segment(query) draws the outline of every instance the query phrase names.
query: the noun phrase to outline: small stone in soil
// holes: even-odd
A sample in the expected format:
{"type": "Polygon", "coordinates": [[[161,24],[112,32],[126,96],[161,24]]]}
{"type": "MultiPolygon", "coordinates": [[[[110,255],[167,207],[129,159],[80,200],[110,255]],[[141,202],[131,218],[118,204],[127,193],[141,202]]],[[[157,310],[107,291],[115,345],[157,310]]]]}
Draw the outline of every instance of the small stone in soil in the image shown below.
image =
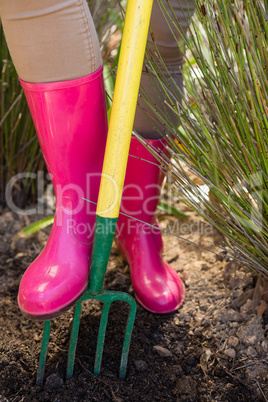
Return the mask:
{"type": "Polygon", "coordinates": [[[257,353],[255,349],[251,346],[249,346],[246,351],[247,356],[251,358],[253,358],[257,356],[257,353]]]}
{"type": "Polygon", "coordinates": [[[156,341],[158,341],[162,339],[163,337],[163,335],[161,333],[155,332],[151,334],[152,339],[156,341]]]}
{"type": "Polygon", "coordinates": [[[233,359],[236,357],[236,351],[234,349],[230,348],[229,348],[224,351],[225,355],[233,359]]]}
{"type": "Polygon", "coordinates": [[[172,356],[172,353],[167,349],[159,345],[155,345],[157,346],[153,346],[153,350],[159,354],[160,356],[164,357],[168,357],[172,356]]]}
{"type": "Polygon", "coordinates": [[[239,329],[238,334],[239,340],[243,343],[248,346],[254,346],[256,343],[264,338],[264,330],[262,327],[262,318],[260,317],[254,316],[247,324],[239,329]]]}
{"type": "Polygon", "coordinates": [[[197,384],[195,380],[194,380],[192,376],[183,376],[183,377],[179,379],[176,385],[176,386],[172,392],[175,395],[191,395],[191,400],[195,400],[197,389],[197,384]]]}
{"type": "Polygon", "coordinates": [[[251,312],[252,314],[252,304],[253,304],[252,300],[248,299],[244,305],[240,308],[240,312],[242,313],[246,313],[247,314],[251,312]]]}
{"type": "Polygon", "coordinates": [[[56,373],[53,373],[48,377],[46,381],[45,386],[52,389],[57,389],[61,387],[64,383],[63,379],[56,373]]]}
{"type": "Polygon", "coordinates": [[[228,346],[232,348],[233,348],[237,347],[239,343],[239,339],[238,338],[234,336],[230,336],[230,338],[228,340],[228,346]]]}
{"type": "Polygon", "coordinates": [[[147,370],[147,363],[145,361],[141,360],[135,360],[134,363],[135,367],[138,372],[143,372],[147,370]]]}
{"type": "Polygon", "coordinates": [[[223,310],[218,313],[216,317],[217,321],[219,321],[223,323],[230,322],[241,322],[243,319],[243,317],[236,311],[232,309],[227,309],[229,310],[223,310]]]}

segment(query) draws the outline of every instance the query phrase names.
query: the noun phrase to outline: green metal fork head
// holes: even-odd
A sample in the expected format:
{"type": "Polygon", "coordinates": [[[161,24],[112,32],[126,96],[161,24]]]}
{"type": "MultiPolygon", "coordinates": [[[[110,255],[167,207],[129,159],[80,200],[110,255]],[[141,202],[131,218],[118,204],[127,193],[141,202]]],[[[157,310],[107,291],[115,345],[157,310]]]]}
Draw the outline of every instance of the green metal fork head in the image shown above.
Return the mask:
{"type": "MultiPolygon", "coordinates": [[[[76,305],[74,315],[70,339],[67,368],[66,378],[70,379],[73,374],[75,357],[80,323],[80,317],[82,309],[82,303],[84,300],[93,299],[103,302],[103,309],[99,329],[96,353],[94,367],[94,374],[99,375],[101,368],[106,329],[108,320],[108,316],[111,305],[114,301],[124,301],[129,304],[129,309],[121,357],[119,376],[120,379],[124,379],[126,374],[127,364],[132,332],[134,324],[136,312],[136,302],[129,294],[122,292],[104,291],[101,294],[92,296],[88,291],[84,295],[76,305]]],[[[42,344],[36,382],[38,386],[43,384],[45,365],[48,348],[51,322],[46,320],[45,324],[42,344]]]]}
{"type": "Polygon", "coordinates": [[[128,294],[123,292],[113,291],[105,291],[101,294],[92,296],[88,291],[76,305],[70,341],[67,370],[67,378],[71,378],[73,373],[74,363],[80,322],[81,304],[84,300],[93,299],[101,301],[104,304],[99,328],[97,347],[94,366],[94,374],[97,375],[100,373],[105,338],[106,328],[108,320],[108,316],[111,304],[115,301],[126,301],[129,305],[129,310],[121,358],[119,377],[121,379],[125,378],[128,358],[131,336],[134,324],[136,312],[136,301],[128,294]]]}

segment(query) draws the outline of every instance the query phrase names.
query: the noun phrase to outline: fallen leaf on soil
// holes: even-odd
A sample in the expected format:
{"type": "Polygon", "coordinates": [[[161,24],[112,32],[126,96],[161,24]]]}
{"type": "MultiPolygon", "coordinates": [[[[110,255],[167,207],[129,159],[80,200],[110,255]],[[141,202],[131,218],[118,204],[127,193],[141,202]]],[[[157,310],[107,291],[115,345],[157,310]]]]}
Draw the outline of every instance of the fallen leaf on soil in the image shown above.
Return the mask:
{"type": "Polygon", "coordinates": [[[23,257],[27,255],[27,254],[20,252],[16,254],[14,258],[14,259],[18,259],[23,257]]]}
{"type": "Polygon", "coordinates": [[[207,373],[208,369],[211,364],[208,364],[209,360],[210,361],[212,354],[211,350],[207,348],[206,348],[200,358],[200,364],[201,368],[204,373],[207,373]]]}
{"type": "Polygon", "coordinates": [[[263,300],[261,300],[260,304],[256,310],[257,314],[257,316],[262,316],[265,311],[266,311],[267,307],[267,303],[263,300]]]}
{"type": "Polygon", "coordinates": [[[254,290],[255,289],[249,289],[240,296],[233,300],[233,303],[236,308],[239,308],[245,304],[247,300],[252,298],[254,290]]]}
{"type": "Polygon", "coordinates": [[[157,352],[160,356],[165,357],[173,356],[172,355],[172,353],[167,349],[159,345],[155,345],[157,346],[153,346],[153,350],[157,352]]]}

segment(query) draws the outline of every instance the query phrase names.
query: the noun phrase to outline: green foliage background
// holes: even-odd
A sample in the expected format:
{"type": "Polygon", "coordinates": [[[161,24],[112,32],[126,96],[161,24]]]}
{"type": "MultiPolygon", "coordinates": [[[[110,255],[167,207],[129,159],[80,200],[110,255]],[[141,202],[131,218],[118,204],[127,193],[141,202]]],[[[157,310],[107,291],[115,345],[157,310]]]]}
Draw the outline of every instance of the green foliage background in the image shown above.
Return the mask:
{"type": "MultiPolygon", "coordinates": [[[[161,108],[155,111],[155,105],[150,105],[152,115],[156,115],[165,125],[166,131],[164,135],[173,151],[173,162],[161,157],[174,184],[174,190],[183,201],[205,218],[225,236],[225,243],[222,248],[227,254],[267,277],[268,271],[268,108],[268,16],[268,2],[257,0],[235,0],[229,1],[219,0],[195,1],[196,9],[188,33],[180,32],[180,26],[175,14],[167,2],[159,0],[159,4],[169,15],[168,22],[173,30],[181,33],[187,49],[184,76],[187,95],[180,100],[177,96],[179,89],[175,90],[170,86],[151,56],[147,60],[147,68],[151,75],[157,78],[169,106],[177,117],[178,126],[161,113],[161,108]],[[209,188],[210,197],[189,177],[189,171],[199,177],[209,188]]],[[[178,47],[182,46],[181,40],[177,42],[178,47]]],[[[166,68],[162,59],[162,70],[166,68]]],[[[156,45],[155,54],[159,53],[156,45]]]]}

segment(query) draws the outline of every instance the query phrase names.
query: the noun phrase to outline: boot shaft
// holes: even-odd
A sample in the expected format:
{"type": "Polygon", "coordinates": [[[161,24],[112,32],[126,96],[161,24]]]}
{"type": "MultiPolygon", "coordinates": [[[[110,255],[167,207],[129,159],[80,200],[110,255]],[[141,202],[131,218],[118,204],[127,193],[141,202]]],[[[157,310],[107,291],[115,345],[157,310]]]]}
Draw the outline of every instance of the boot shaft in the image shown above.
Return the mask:
{"type": "Polygon", "coordinates": [[[107,118],[105,96],[101,67],[96,72],[85,77],[69,81],[39,84],[32,84],[21,81],[31,113],[41,148],[54,188],[56,196],[63,199],[72,198],[81,200],[81,196],[90,197],[88,179],[98,182],[102,166],[107,130],[107,118]]]}
{"type": "MultiPolygon", "coordinates": [[[[120,212],[132,216],[137,219],[143,220],[147,223],[151,223],[157,207],[165,177],[164,173],[161,171],[160,164],[153,154],[140,143],[137,139],[133,137],[131,142],[127,167],[120,212]]],[[[148,143],[161,152],[166,152],[164,140],[147,140],[148,143]]],[[[119,219],[119,223],[126,220],[127,218],[120,214],[119,219]]]]}
{"type": "Polygon", "coordinates": [[[21,81],[31,113],[41,148],[53,185],[56,197],[56,211],[53,229],[57,226],[68,224],[68,230],[73,231],[73,235],[83,243],[87,243],[93,235],[94,227],[96,206],[83,200],[83,197],[96,203],[97,201],[107,134],[107,117],[105,93],[101,66],[95,73],[78,79],[60,82],[34,84],[21,81]]]}

